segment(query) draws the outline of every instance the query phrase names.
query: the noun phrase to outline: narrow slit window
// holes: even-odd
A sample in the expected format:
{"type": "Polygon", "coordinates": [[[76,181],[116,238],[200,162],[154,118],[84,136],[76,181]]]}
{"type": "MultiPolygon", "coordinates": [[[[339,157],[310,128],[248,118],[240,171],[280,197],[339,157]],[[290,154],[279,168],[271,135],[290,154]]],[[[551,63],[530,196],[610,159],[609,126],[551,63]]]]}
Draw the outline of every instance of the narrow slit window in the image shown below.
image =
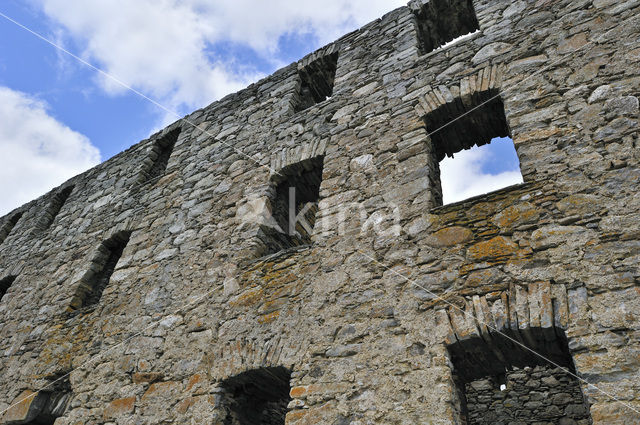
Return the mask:
{"type": "Polygon", "coordinates": [[[104,291],[107,286],[121,256],[131,236],[131,232],[125,231],[117,233],[103,242],[100,246],[96,255],[92,261],[89,271],[83,277],[70,306],[71,311],[97,304],[100,300],[104,291]]]}
{"type": "Polygon", "coordinates": [[[68,186],[56,194],[51,201],[43,214],[39,227],[43,231],[49,228],[53,223],[55,219],[71,194],[75,186],[68,186]]]}
{"type": "Polygon", "coordinates": [[[421,51],[424,55],[456,39],[475,32],[479,30],[479,25],[473,5],[472,0],[432,0],[424,4],[416,13],[418,39],[421,51]]]}
{"type": "Polygon", "coordinates": [[[22,216],[24,212],[18,212],[9,218],[7,222],[0,228],[0,244],[2,244],[12,231],[14,227],[15,227],[22,216]]]}
{"type": "Polygon", "coordinates": [[[2,299],[16,279],[16,276],[7,276],[7,277],[0,279],[0,300],[3,300],[2,299]]]}
{"type": "Polygon", "coordinates": [[[523,182],[520,165],[507,122],[502,101],[494,90],[477,93],[470,102],[464,102],[459,98],[436,109],[428,114],[425,118],[426,129],[431,138],[433,161],[437,166],[432,168],[432,178],[434,190],[434,206],[456,202],[523,182]]]}
{"type": "Polygon", "coordinates": [[[300,89],[295,107],[296,112],[304,110],[331,97],[333,92],[335,76],[337,68],[338,52],[323,56],[299,70],[299,75],[301,82],[300,89]]]}
{"type": "Polygon", "coordinates": [[[264,367],[262,368],[248,371],[227,379],[220,385],[225,391],[223,404],[226,411],[226,417],[223,423],[231,425],[254,425],[258,424],[271,425],[284,425],[289,402],[291,401],[290,392],[290,384],[291,374],[289,370],[283,367],[264,367]]]}
{"type": "Polygon", "coordinates": [[[322,180],[324,157],[320,156],[311,159],[287,166],[274,176],[272,182],[271,215],[273,219],[272,226],[262,228],[265,236],[266,254],[271,254],[279,251],[297,246],[310,244],[312,235],[316,220],[320,195],[320,187],[322,180]]]}
{"type": "Polygon", "coordinates": [[[153,143],[145,166],[140,177],[140,182],[142,183],[157,179],[163,175],[167,167],[169,159],[172,153],[180,133],[180,129],[175,129],[153,143]]]}
{"type": "Polygon", "coordinates": [[[590,423],[589,407],[582,392],[579,380],[575,376],[575,369],[564,331],[558,328],[529,328],[522,347],[498,332],[492,332],[491,338],[471,337],[448,346],[459,397],[462,402],[461,412],[467,425],[489,425],[504,423],[590,423]]]}

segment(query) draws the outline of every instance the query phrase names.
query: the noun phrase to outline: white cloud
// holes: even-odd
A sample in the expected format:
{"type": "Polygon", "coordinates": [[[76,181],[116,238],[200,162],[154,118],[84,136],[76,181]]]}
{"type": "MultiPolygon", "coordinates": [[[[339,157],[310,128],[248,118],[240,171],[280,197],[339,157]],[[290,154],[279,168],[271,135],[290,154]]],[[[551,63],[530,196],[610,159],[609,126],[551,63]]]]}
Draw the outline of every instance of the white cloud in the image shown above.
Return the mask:
{"type": "Polygon", "coordinates": [[[454,158],[446,158],[440,162],[441,180],[444,204],[455,202],[503,188],[512,185],[522,183],[522,176],[519,169],[502,171],[496,174],[488,174],[482,170],[484,164],[492,158],[491,145],[487,144],[480,147],[476,147],[456,153],[454,158]]]}
{"type": "MultiPolygon", "coordinates": [[[[278,40],[285,34],[314,34],[320,46],[399,6],[405,4],[407,0],[326,0],[319,3],[295,0],[217,0],[32,0],[40,3],[46,14],[69,34],[79,45],[84,46],[83,56],[103,67],[105,71],[138,90],[153,97],[170,108],[186,112],[240,89],[260,76],[253,69],[228,58],[212,57],[211,46],[217,43],[234,43],[254,49],[257,54],[275,65],[282,63],[278,58],[278,40]]],[[[120,93],[125,89],[106,79],[101,79],[102,87],[110,93],[120,93]]]]}
{"type": "Polygon", "coordinates": [[[99,163],[100,153],[85,136],[72,130],[48,114],[46,104],[23,93],[0,86],[0,215],[4,215],[14,208],[39,196],[73,176],[99,163]]]}

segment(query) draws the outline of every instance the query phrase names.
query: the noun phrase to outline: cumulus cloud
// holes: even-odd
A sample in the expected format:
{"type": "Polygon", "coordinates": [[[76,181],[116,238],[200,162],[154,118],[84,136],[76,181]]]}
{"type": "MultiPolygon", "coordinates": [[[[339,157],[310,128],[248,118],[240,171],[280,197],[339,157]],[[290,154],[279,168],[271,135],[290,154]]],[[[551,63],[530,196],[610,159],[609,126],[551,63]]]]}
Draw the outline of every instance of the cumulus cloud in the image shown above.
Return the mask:
{"type": "Polygon", "coordinates": [[[446,158],[440,162],[441,180],[443,195],[443,203],[448,204],[486,193],[523,182],[522,176],[519,169],[506,170],[493,174],[483,171],[483,166],[492,159],[493,155],[491,143],[480,147],[476,147],[456,153],[454,158],[446,158]]]}
{"type": "MultiPolygon", "coordinates": [[[[230,43],[251,48],[257,56],[280,66],[278,48],[281,37],[294,34],[313,36],[319,46],[403,4],[407,0],[327,0],[320,2],[302,2],[298,0],[245,0],[223,1],[197,0],[61,0],[33,0],[40,4],[47,16],[67,33],[83,50],[84,57],[97,63],[107,72],[134,88],[157,99],[171,109],[179,109],[183,112],[205,105],[227,94],[238,90],[261,76],[258,72],[216,52],[216,44],[230,43]]],[[[109,93],[121,93],[124,89],[108,79],[101,78],[101,85],[109,93]]]]}
{"type": "Polygon", "coordinates": [[[14,208],[39,196],[73,176],[95,165],[100,162],[100,152],[85,136],[72,130],[49,115],[46,104],[23,93],[0,86],[0,183],[0,215],[4,215],[14,208]]]}

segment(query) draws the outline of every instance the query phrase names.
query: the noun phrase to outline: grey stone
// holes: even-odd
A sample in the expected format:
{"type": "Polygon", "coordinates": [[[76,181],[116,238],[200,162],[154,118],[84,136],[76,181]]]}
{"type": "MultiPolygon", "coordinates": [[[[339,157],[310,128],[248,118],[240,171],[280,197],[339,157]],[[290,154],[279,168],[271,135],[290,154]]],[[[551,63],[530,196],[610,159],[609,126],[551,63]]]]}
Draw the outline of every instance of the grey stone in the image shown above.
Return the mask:
{"type": "MultiPolygon", "coordinates": [[[[22,393],[47,387],[52,406],[35,409],[56,417],[56,424],[241,424],[235,405],[280,424],[442,424],[591,423],[590,411],[600,423],[636,423],[636,414],[562,370],[548,367],[531,350],[555,361],[629,404],[638,403],[639,303],[636,290],[639,279],[638,108],[640,53],[639,1],[555,1],[415,0],[238,92],[210,104],[55,189],[0,218],[0,412],[17,402],[22,393]],[[512,137],[525,183],[442,206],[441,159],[507,134],[512,137]],[[295,187],[306,225],[289,234],[288,188],[295,187]],[[447,42],[472,30],[474,34],[442,48],[447,42]],[[278,399],[257,409],[257,400],[278,399]],[[116,237],[130,233],[127,244],[116,237]],[[464,419],[462,395],[469,409],[464,419]]],[[[24,421],[26,408],[0,419],[0,424],[24,421]]],[[[469,185],[478,173],[464,165],[458,177],[469,185]]]]}

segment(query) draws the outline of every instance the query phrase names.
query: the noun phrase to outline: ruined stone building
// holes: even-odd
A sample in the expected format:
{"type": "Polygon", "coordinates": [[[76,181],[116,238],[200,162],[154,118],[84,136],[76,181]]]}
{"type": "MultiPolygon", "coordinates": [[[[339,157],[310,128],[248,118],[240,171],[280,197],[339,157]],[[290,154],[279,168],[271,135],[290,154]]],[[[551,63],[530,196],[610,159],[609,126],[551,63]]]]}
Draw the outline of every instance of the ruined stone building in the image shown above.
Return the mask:
{"type": "Polygon", "coordinates": [[[638,128],[640,87],[640,0],[415,0],[247,88],[200,110],[0,219],[0,424],[76,425],[215,424],[219,425],[512,424],[640,424],[640,181],[638,128]],[[443,206],[439,165],[444,156],[509,135],[518,154],[524,183],[443,206]]]}

